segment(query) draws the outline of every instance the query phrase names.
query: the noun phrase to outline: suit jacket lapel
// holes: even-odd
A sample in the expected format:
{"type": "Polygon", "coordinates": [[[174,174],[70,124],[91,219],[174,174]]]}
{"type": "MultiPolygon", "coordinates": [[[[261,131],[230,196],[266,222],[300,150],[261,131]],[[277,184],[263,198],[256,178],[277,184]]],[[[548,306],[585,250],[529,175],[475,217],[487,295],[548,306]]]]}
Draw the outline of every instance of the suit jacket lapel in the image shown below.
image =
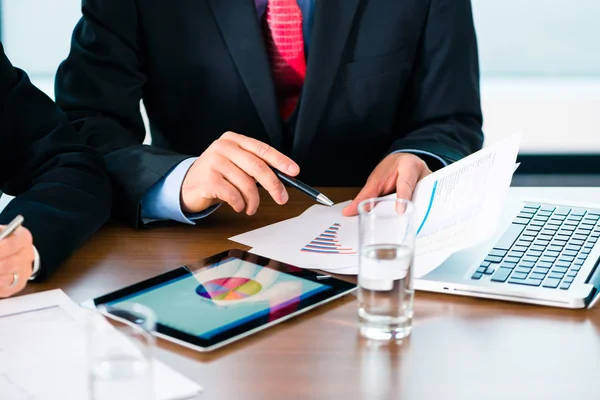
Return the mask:
{"type": "Polygon", "coordinates": [[[309,53],[306,78],[301,99],[292,155],[298,163],[309,157],[309,149],[322,115],[341,61],[346,43],[360,0],[317,0],[315,6],[314,23],[309,53]]]}
{"type": "MultiPolygon", "coordinates": [[[[256,10],[254,1],[220,0],[209,0],[209,4],[232,57],[262,120],[267,132],[271,139],[273,148],[281,149],[283,145],[283,139],[281,123],[281,119],[279,115],[274,85],[256,10]]],[[[239,132],[246,135],[250,133],[239,132]]]]}

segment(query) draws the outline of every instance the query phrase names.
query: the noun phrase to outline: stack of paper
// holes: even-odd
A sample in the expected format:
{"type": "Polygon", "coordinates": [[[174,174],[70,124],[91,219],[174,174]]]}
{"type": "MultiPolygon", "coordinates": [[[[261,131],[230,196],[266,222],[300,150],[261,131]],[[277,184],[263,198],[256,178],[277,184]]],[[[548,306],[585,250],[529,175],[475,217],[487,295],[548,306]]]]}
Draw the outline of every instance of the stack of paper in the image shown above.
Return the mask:
{"type": "MultiPolygon", "coordinates": [[[[88,387],[86,349],[82,309],[60,290],[54,290],[31,295],[0,300],[0,399],[21,400],[84,400],[89,398],[88,387]]],[[[154,367],[156,400],[180,400],[194,398],[203,390],[200,386],[176,372],[161,362],[156,361],[154,367]]]]}
{"type": "MultiPolygon", "coordinates": [[[[515,167],[521,135],[514,135],[492,146],[487,147],[422,179],[417,186],[413,197],[417,235],[414,266],[417,278],[425,275],[438,266],[453,253],[485,241],[494,231],[500,217],[515,167]]],[[[358,217],[345,217],[340,213],[349,201],[330,207],[318,205],[313,206],[297,217],[230,238],[232,240],[251,247],[253,253],[304,268],[319,269],[340,274],[356,274],[358,270],[358,217]],[[335,248],[327,244],[332,238],[335,243],[335,248]]]]}

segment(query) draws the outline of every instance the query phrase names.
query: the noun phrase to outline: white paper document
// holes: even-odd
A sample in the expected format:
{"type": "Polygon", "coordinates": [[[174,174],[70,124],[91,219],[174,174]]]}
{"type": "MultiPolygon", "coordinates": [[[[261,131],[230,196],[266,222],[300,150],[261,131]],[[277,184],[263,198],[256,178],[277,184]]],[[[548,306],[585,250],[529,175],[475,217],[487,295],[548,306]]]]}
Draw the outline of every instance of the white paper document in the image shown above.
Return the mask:
{"type": "MultiPolygon", "coordinates": [[[[84,400],[89,398],[83,310],[59,289],[36,294],[0,300],[0,399],[21,400],[84,400]]],[[[155,377],[155,390],[157,400],[180,400],[194,398],[203,390],[200,386],[157,360],[154,367],[155,377]]]]}
{"type": "MultiPolygon", "coordinates": [[[[480,243],[490,237],[497,225],[516,165],[515,164],[519,149],[520,135],[514,135],[450,165],[426,177],[419,182],[413,195],[415,210],[413,221],[417,234],[414,265],[416,278],[422,277],[438,266],[453,253],[480,243]]],[[[340,213],[349,201],[330,207],[316,205],[309,208],[300,216],[230,238],[232,240],[251,247],[253,253],[304,268],[319,269],[341,274],[356,274],[358,270],[358,217],[345,217],[340,213]]]]}

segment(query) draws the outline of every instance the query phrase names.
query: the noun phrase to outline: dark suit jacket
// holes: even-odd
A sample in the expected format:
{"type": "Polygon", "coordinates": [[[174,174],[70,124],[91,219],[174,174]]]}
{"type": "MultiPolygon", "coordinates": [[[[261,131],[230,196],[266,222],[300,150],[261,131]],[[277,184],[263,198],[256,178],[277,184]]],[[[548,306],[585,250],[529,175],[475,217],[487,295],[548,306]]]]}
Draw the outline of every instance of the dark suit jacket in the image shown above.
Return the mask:
{"type": "Polygon", "coordinates": [[[0,215],[0,224],[6,224],[19,214],[24,215],[24,224],[31,232],[41,260],[40,280],[47,276],[106,221],[110,213],[111,188],[101,157],[91,148],[83,145],[64,115],[49,97],[33,86],[24,72],[13,67],[6,57],[0,43],[0,190],[15,197],[0,215]]]}
{"type": "Polygon", "coordinates": [[[114,208],[132,224],[139,223],[139,201],[148,189],[184,158],[199,155],[224,132],[230,130],[259,139],[290,155],[302,167],[299,178],[312,185],[362,185],[376,164],[393,149],[417,149],[435,153],[452,162],[480,148],[482,141],[477,49],[470,0],[317,0],[305,84],[296,116],[297,121],[288,137],[278,113],[273,82],[253,0],[83,0],[83,18],[75,28],[70,55],[59,68],[56,84],[57,101],[84,138],[103,153],[116,195],[114,208]],[[153,137],[153,146],[141,145],[145,133],[139,107],[142,98],[147,109],[153,137]]]}

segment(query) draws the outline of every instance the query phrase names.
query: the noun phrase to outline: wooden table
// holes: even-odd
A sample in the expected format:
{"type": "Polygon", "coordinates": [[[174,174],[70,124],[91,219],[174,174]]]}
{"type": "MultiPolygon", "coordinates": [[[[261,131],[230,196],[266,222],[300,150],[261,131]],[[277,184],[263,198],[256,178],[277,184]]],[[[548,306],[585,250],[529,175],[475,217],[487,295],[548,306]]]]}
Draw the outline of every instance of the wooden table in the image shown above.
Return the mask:
{"type": "MultiPolygon", "coordinates": [[[[371,343],[357,335],[355,297],[351,295],[214,352],[202,354],[162,341],[158,355],[160,359],[205,387],[200,399],[419,399],[600,399],[600,307],[593,310],[566,310],[420,292],[416,296],[414,331],[410,338],[401,343],[371,343]]],[[[176,226],[150,230],[135,231],[116,223],[110,223],[82,248],[46,283],[29,285],[25,293],[57,288],[61,288],[77,302],[85,300],[238,245],[227,240],[230,236],[297,215],[313,203],[304,196],[292,190],[290,203],[282,207],[275,204],[262,192],[263,203],[255,217],[237,215],[225,207],[196,226],[176,226]]],[[[351,198],[358,190],[341,188],[323,190],[336,202],[351,198]]]]}

